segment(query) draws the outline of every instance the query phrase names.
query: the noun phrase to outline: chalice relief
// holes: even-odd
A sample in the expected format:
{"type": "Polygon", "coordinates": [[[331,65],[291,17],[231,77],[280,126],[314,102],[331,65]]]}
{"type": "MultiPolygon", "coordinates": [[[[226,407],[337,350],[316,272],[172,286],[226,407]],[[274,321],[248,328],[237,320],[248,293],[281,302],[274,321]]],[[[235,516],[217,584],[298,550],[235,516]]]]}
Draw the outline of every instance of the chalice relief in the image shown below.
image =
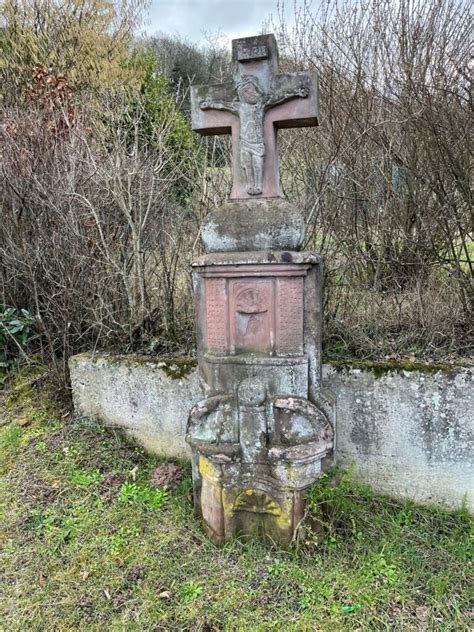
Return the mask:
{"type": "Polygon", "coordinates": [[[240,120],[240,165],[244,177],[246,189],[249,195],[261,195],[263,188],[263,180],[265,153],[264,124],[265,112],[270,108],[296,97],[307,97],[309,93],[308,86],[301,85],[295,91],[288,90],[279,92],[265,93],[257,77],[250,75],[243,75],[236,85],[238,100],[217,102],[206,100],[200,102],[200,108],[204,110],[209,109],[223,110],[228,111],[238,116],[240,120]]]}
{"type": "Polygon", "coordinates": [[[266,301],[257,288],[247,287],[240,291],[237,296],[236,308],[237,308],[237,334],[242,337],[249,336],[258,336],[262,327],[264,315],[268,312],[268,307],[265,303],[266,301]]]}

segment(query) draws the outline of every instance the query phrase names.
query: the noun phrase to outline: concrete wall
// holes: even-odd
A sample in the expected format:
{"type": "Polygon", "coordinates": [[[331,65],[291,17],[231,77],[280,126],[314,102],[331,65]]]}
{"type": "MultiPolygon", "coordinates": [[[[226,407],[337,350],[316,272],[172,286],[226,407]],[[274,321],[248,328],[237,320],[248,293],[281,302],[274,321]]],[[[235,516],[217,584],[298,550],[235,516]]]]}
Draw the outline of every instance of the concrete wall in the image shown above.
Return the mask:
{"type": "MultiPolygon", "coordinates": [[[[343,467],[352,467],[355,478],[382,493],[426,503],[438,503],[453,507],[461,505],[464,499],[474,513],[474,368],[465,368],[431,374],[414,371],[391,371],[378,378],[371,370],[349,369],[338,370],[324,366],[324,383],[337,395],[336,462],[343,467]]],[[[170,373],[180,374],[183,367],[151,358],[127,357],[82,354],[70,360],[71,377],[76,414],[100,420],[106,425],[122,427],[151,451],[174,457],[188,457],[189,451],[184,439],[188,411],[201,396],[196,368],[183,377],[169,377],[170,373]]]]}
{"type": "MultiPolygon", "coordinates": [[[[190,451],[184,440],[188,413],[192,406],[201,398],[197,370],[193,368],[185,378],[169,377],[169,373],[173,372],[173,364],[166,363],[154,358],[130,356],[111,356],[99,354],[80,354],[71,358],[69,363],[75,413],[80,416],[96,419],[108,426],[124,428],[130,436],[137,439],[147,450],[172,457],[190,458],[190,451]]],[[[179,376],[182,367],[176,364],[176,372],[179,376]]]]}
{"type": "Polygon", "coordinates": [[[460,506],[465,495],[470,508],[474,513],[474,369],[464,369],[448,374],[439,372],[432,375],[409,371],[391,372],[377,379],[373,372],[353,369],[343,372],[328,371],[327,380],[337,395],[337,422],[336,457],[338,464],[346,468],[352,464],[358,480],[368,483],[379,492],[397,497],[408,498],[421,502],[460,506]]]}

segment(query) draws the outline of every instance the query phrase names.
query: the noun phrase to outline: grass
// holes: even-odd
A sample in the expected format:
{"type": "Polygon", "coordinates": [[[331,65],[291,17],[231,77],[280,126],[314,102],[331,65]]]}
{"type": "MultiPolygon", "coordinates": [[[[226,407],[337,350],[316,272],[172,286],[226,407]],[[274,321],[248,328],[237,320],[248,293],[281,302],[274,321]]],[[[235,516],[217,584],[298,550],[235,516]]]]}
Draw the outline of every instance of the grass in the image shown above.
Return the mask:
{"type": "Polygon", "coordinates": [[[190,470],[185,463],[186,476],[174,491],[149,487],[150,474],[160,461],[99,426],[61,418],[43,395],[44,387],[33,380],[11,393],[5,404],[13,402],[16,407],[0,416],[0,630],[11,630],[271,630],[469,630],[469,590],[471,550],[471,522],[465,510],[450,513],[376,496],[371,490],[355,486],[348,475],[327,474],[307,496],[313,530],[301,535],[290,551],[279,550],[259,541],[235,541],[218,550],[209,542],[199,522],[192,517],[190,470]],[[29,420],[24,426],[17,425],[17,418],[29,420]]]}

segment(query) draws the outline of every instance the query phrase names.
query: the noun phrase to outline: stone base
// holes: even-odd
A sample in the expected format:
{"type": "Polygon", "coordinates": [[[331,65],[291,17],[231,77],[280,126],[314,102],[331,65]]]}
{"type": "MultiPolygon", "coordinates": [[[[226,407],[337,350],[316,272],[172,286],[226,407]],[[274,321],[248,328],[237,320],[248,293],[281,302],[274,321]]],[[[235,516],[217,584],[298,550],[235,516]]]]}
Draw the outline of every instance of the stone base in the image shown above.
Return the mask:
{"type": "Polygon", "coordinates": [[[299,250],[303,243],[304,235],[304,221],[300,212],[283,198],[271,198],[267,199],[254,199],[230,201],[208,215],[201,227],[201,238],[205,249],[209,252],[219,252],[265,250],[299,250]]]}
{"type": "MultiPolygon", "coordinates": [[[[200,500],[196,507],[196,513],[202,515],[208,535],[215,544],[219,545],[235,537],[250,537],[255,536],[267,539],[281,546],[288,546],[304,516],[304,489],[293,489],[284,487],[278,479],[270,475],[268,468],[264,466],[253,465],[251,470],[235,463],[230,464],[200,455],[198,464],[201,481],[200,500]]],[[[315,479],[320,469],[319,458],[313,465],[315,479]]]]}
{"type": "MultiPolygon", "coordinates": [[[[374,374],[370,364],[366,369],[324,366],[322,396],[328,397],[327,388],[330,384],[337,399],[338,424],[334,458],[340,468],[350,468],[355,481],[373,487],[374,491],[404,500],[431,505],[458,508],[465,504],[470,512],[474,512],[474,367],[417,365],[418,369],[396,368],[389,370],[385,364],[374,364],[385,372],[374,374]]],[[[150,452],[170,459],[191,457],[191,450],[185,442],[186,425],[190,408],[202,398],[197,369],[190,368],[189,374],[174,378],[169,369],[169,360],[151,356],[117,356],[95,352],[73,356],[69,361],[75,415],[92,419],[109,427],[117,427],[132,435],[150,452]]],[[[334,416],[327,412],[329,402],[317,401],[336,429],[334,416]]],[[[327,455],[323,464],[324,469],[331,464],[327,455]]]]}

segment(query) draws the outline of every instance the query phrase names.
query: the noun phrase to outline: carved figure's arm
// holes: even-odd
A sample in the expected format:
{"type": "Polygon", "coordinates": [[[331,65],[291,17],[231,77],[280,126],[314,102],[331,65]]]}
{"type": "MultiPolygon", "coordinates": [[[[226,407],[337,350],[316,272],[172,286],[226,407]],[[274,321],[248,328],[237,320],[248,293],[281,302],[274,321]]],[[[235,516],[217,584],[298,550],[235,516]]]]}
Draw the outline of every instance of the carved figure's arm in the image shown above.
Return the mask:
{"type": "Polygon", "coordinates": [[[237,103],[233,101],[229,102],[224,101],[220,102],[216,102],[208,100],[202,100],[199,105],[202,110],[212,109],[228,111],[232,113],[237,114],[238,112],[238,108],[237,103]]]}
{"type": "Polygon", "coordinates": [[[269,95],[265,102],[265,109],[285,102],[293,98],[299,97],[302,98],[307,98],[309,95],[309,89],[307,85],[302,85],[294,90],[287,90],[282,92],[269,95]]]}

